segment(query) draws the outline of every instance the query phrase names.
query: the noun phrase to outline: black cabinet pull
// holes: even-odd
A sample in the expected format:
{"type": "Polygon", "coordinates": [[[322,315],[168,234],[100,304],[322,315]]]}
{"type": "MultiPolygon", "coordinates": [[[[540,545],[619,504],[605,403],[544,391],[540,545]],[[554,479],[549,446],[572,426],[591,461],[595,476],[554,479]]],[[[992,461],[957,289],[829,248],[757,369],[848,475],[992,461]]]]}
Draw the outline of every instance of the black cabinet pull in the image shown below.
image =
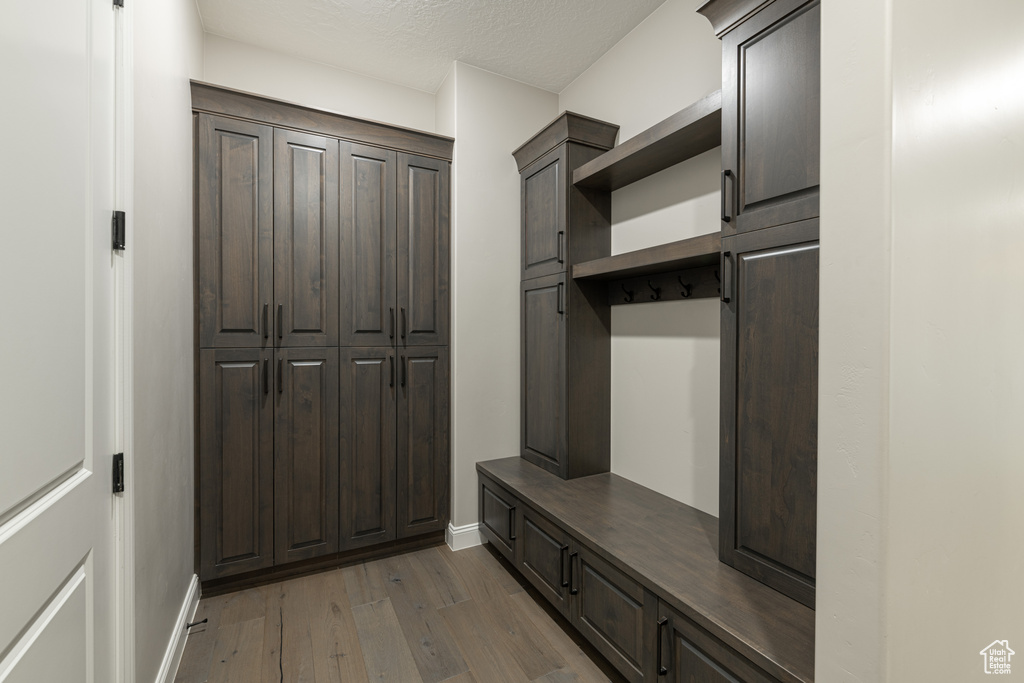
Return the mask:
{"type": "Polygon", "coordinates": [[[557,236],[557,260],[560,264],[564,263],[563,249],[564,239],[564,231],[558,231],[557,236]]]}
{"type": "Polygon", "coordinates": [[[401,333],[401,337],[403,340],[406,339],[407,333],[407,324],[406,309],[405,307],[401,307],[402,328],[401,333]]]}
{"type": "Polygon", "coordinates": [[[509,508],[509,541],[516,541],[515,526],[515,514],[516,506],[514,505],[509,508]]]}
{"type": "Polygon", "coordinates": [[[283,359],[279,358],[278,360],[277,377],[278,393],[281,394],[283,393],[283,359]]]}
{"type": "Polygon", "coordinates": [[[283,339],[283,304],[279,304],[277,314],[277,335],[278,339],[283,339]]]}
{"type": "Polygon", "coordinates": [[[557,303],[558,309],[557,313],[564,316],[564,310],[563,291],[564,287],[563,283],[558,283],[557,288],[558,301],[557,303]]]}
{"type": "Polygon", "coordinates": [[[721,285],[721,301],[725,303],[729,303],[732,297],[733,281],[731,252],[727,251],[722,253],[722,266],[721,270],[722,274],[721,285]]]}
{"type": "Polygon", "coordinates": [[[263,384],[263,394],[266,395],[269,393],[269,360],[265,358],[263,361],[262,384],[263,384]]]}
{"type": "Polygon", "coordinates": [[[402,369],[401,386],[405,387],[407,382],[408,366],[408,357],[402,355],[402,369]]]}
{"type": "Polygon", "coordinates": [[[569,545],[564,545],[560,550],[560,579],[562,587],[569,587],[569,580],[565,576],[565,562],[569,545]]]}
{"type": "Polygon", "coordinates": [[[570,594],[574,595],[578,594],[579,590],[574,581],[575,572],[574,569],[574,558],[578,558],[579,552],[573,552],[569,557],[569,574],[570,594]]]}
{"type": "Polygon", "coordinates": [[[721,220],[726,223],[731,223],[731,211],[728,211],[725,188],[726,184],[726,178],[732,178],[732,171],[727,169],[722,171],[721,178],[721,185],[720,189],[721,195],[721,220]]]}
{"type": "Polygon", "coordinates": [[[262,324],[263,338],[268,340],[269,336],[269,325],[268,321],[269,313],[269,303],[264,303],[262,314],[262,324]]]}
{"type": "Polygon", "coordinates": [[[390,307],[390,325],[389,338],[394,340],[395,330],[396,324],[395,311],[394,307],[390,307]]]}
{"type": "Polygon", "coordinates": [[[394,358],[393,354],[388,356],[390,368],[390,374],[389,387],[392,388],[394,387],[394,381],[395,373],[394,362],[394,358]]]}
{"type": "Polygon", "coordinates": [[[657,651],[656,658],[659,676],[664,676],[668,673],[668,669],[663,664],[663,631],[668,621],[668,617],[661,617],[657,622],[657,651]]]}

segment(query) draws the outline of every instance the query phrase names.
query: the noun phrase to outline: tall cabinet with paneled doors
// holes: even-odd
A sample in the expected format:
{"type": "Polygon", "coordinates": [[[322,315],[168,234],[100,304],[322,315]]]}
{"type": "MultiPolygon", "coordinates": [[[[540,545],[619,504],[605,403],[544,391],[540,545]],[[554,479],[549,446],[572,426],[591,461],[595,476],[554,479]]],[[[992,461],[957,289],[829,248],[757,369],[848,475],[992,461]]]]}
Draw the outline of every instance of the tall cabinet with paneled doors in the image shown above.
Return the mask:
{"type": "Polygon", "coordinates": [[[347,551],[435,542],[449,518],[449,182],[452,139],[346,117],[193,82],[192,89],[195,117],[197,433],[196,502],[197,571],[205,585],[215,589],[239,582],[343,561],[347,551]]]}

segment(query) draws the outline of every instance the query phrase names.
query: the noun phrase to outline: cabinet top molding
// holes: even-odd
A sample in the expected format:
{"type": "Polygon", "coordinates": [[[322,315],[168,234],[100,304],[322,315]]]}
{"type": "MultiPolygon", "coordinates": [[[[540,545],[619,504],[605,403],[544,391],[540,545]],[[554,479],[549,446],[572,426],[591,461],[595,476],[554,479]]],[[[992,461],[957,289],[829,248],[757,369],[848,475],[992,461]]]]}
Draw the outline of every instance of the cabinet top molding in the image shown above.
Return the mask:
{"type": "Polygon", "coordinates": [[[695,11],[709,20],[717,37],[721,38],[726,33],[734,28],[751,15],[775,1],[773,0],[709,0],[695,11]]]}
{"type": "Polygon", "coordinates": [[[388,124],[357,118],[334,112],[192,80],[191,89],[193,111],[225,116],[334,137],[365,144],[451,161],[453,154],[454,138],[388,124]]]}
{"type": "Polygon", "coordinates": [[[517,163],[519,172],[561,143],[571,141],[604,150],[613,148],[620,126],[568,111],[565,111],[512,153],[517,163]]]}

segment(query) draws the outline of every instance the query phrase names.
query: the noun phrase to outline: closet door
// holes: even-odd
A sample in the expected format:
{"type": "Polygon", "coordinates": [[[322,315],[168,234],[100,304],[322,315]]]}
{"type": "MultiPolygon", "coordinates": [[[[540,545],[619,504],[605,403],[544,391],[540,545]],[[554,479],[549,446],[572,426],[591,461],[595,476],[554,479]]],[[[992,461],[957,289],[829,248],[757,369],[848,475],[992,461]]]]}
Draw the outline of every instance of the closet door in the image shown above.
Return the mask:
{"type": "Polygon", "coordinates": [[[568,145],[563,144],[543,156],[521,172],[522,280],[565,272],[567,268],[567,194],[569,170],[567,166],[568,145]]]}
{"type": "Polygon", "coordinates": [[[396,413],[398,370],[394,351],[389,347],[372,348],[341,348],[340,378],[341,396],[340,426],[341,438],[340,514],[341,550],[348,550],[395,539],[396,413]]]}
{"type": "Polygon", "coordinates": [[[344,346],[393,346],[397,335],[396,270],[397,235],[395,194],[397,157],[395,152],[351,143],[342,143],[341,147],[340,294],[340,344],[344,346]]]}
{"type": "Polygon", "coordinates": [[[398,538],[445,529],[449,519],[449,368],[447,347],[419,347],[398,351],[399,363],[397,475],[398,479],[398,538]]]}
{"type": "Polygon", "coordinates": [[[273,129],[267,126],[201,114],[198,119],[197,183],[198,229],[198,262],[197,293],[199,344],[201,348],[256,348],[270,344],[270,321],[273,290],[273,129]]]}
{"type": "Polygon", "coordinates": [[[568,435],[566,362],[566,275],[555,275],[522,282],[521,359],[521,437],[522,457],[560,476],[565,476],[568,435]]]}
{"type": "Polygon", "coordinates": [[[199,476],[200,579],[209,580],[267,567],[273,564],[274,467],[273,378],[270,369],[272,351],[256,349],[205,349],[200,352],[199,421],[199,476]]]}
{"type": "Polygon", "coordinates": [[[820,24],[819,0],[778,0],[723,36],[723,83],[722,138],[724,202],[723,235],[736,234],[819,216],[819,212],[820,24]]]}
{"type": "Polygon", "coordinates": [[[279,129],[275,130],[274,249],[275,337],[277,346],[329,346],[338,344],[338,307],[336,299],[338,288],[338,140],[279,129]]]}
{"type": "Polygon", "coordinates": [[[398,268],[398,312],[399,342],[400,346],[429,345],[447,345],[449,336],[449,312],[450,308],[449,275],[450,254],[449,215],[450,206],[449,189],[450,164],[446,161],[398,153],[398,241],[397,246],[398,268]]]}
{"type": "Polygon", "coordinates": [[[275,503],[275,564],[325,555],[338,551],[338,349],[297,348],[276,350],[275,503]]]}

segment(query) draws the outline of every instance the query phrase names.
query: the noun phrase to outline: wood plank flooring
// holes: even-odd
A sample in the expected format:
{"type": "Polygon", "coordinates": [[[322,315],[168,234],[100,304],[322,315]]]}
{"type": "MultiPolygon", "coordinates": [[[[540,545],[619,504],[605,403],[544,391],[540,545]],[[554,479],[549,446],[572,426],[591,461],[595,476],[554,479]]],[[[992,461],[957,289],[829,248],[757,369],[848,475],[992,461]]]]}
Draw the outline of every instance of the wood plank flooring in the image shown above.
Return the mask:
{"type": "Polygon", "coordinates": [[[337,683],[383,681],[402,683],[550,683],[565,681],[622,682],[622,678],[566,622],[487,545],[454,552],[444,545],[229,594],[202,599],[194,620],[209,620],[191,629],[175,681],[179,683],[337,683]]]}

